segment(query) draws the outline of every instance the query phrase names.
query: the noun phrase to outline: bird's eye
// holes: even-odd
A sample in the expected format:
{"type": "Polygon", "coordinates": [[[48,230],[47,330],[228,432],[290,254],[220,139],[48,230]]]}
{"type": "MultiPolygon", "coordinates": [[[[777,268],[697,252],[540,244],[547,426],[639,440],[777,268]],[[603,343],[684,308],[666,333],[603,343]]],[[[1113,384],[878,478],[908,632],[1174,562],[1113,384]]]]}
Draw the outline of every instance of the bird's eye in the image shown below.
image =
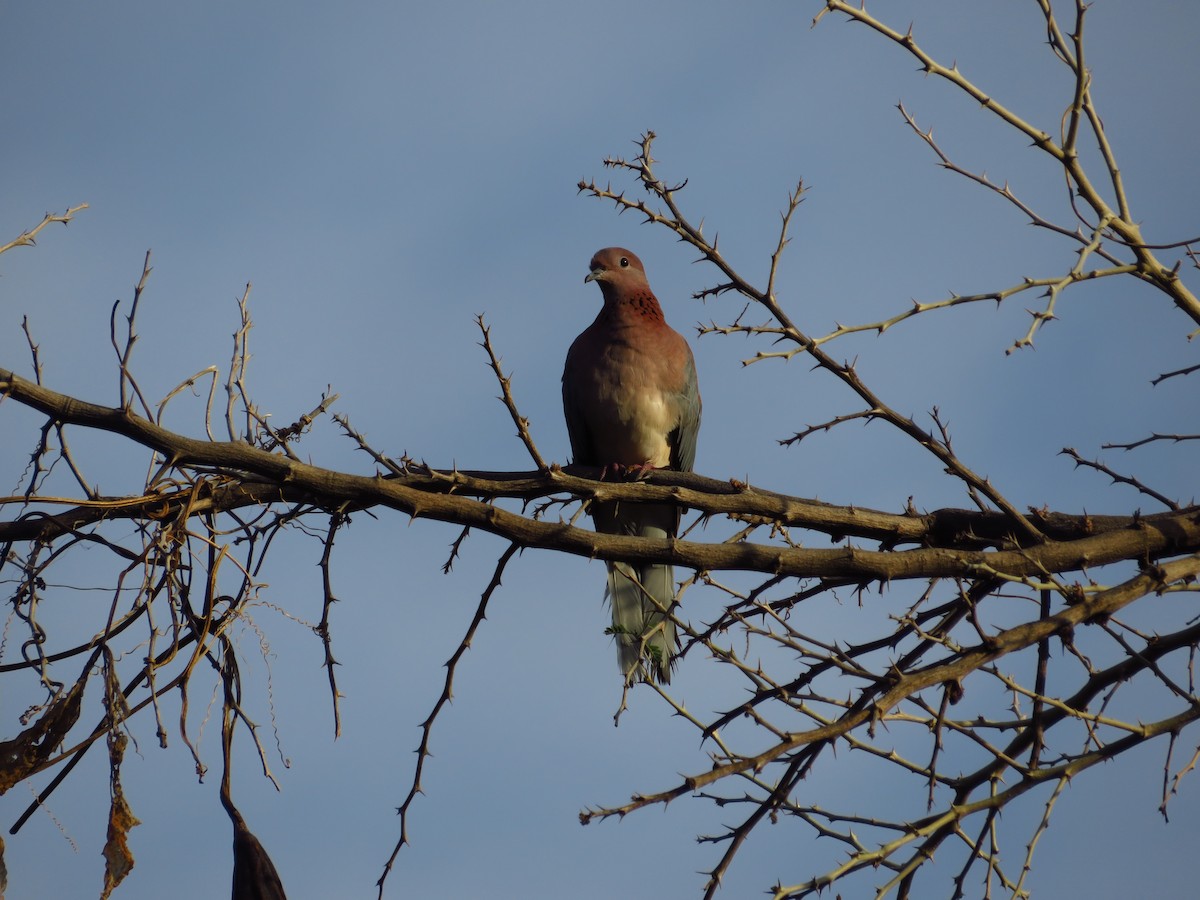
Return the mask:
{"type": "Polygon", "coordinates": [[[630,265],[629,261],[627,257],[622,257],[619,263],[622,268],[627,267],[630,265]]]}

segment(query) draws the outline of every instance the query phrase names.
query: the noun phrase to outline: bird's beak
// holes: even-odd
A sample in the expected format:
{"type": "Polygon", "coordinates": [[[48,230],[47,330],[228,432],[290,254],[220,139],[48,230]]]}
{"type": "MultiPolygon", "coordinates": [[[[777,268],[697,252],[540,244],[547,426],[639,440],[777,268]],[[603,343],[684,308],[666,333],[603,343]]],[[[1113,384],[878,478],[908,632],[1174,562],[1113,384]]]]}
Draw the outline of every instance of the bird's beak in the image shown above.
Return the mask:
{"type": "Polygon", "coordinates": [[[598,267],[591,270],[584,280],[584,283],[595,281],[601,278],[601,277],[606,270],[602,267],[598,267]]]}

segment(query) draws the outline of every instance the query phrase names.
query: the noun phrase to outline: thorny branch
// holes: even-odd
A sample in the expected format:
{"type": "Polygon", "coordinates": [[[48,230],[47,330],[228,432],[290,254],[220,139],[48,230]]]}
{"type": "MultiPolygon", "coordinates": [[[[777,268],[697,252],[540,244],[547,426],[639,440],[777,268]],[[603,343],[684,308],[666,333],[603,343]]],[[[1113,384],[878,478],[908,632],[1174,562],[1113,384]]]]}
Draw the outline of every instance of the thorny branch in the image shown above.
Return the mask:
{"type": "MultiPolygon", "coordinates": [[[[582,813],[584,823],[698,794],[723,806],[743,802],[754,810],[720,837],[729,847],[710,874],[704,896],[712,896],[748,833],[765,818],[795,817],[820,836],[833,837],[850,850],[847,858],[809,881],[774,888],[776,898],[812,896],[858,872],[889,871],[876,895],[910,896],[917,875],[941,845],[956,841],[966,854],[954,890],[962,897],[967,874],[977,866],[1007,895],[1024,897],[1035,848],[1067,779],[1158,735],[1175,736],[1197,717],[1200,699],[1176,677],[1181,664],[1189,672],[1199,632],[1185,614],[1173,616],[1169,639],[1160,630],[1137,631],[1133,640],[1107,632],[1102,624],[1137,602],[1143,619],[1149,611],[1148,597],[1195,590],[1200,558],[1188,556],[1146,569],[1111,588],[1096,583],[1097,567],[1085,562],[1081,581],[986,567],[949,578],[957,588],[945,597],[942,576],[930,578],[925,592],[892,633],[847,648],[800,631],[785,618],[792,607],[848,584],[826,567],[813,587],[778,597],[776,578],[748,596],[734,593],[719,626],[693,632],[715,657],[747,678],[752,699],[699,728],[707,738],[739,725],[762,741],[754,752],[733,753],[727,732],[710,768],[687,776],[674,788],[582,813]],[[802,804],[799,783],[839,740],[925,782],[930,813],[904,820],[852,815],[802,804]],[[1056,785],[1015,872],[999,851],[997,811],[1045,783],[1056,785]],[[716,638],[735,628],[801,658],[800,676],[784,680],[765,662],[749,670],[735,647],[716,638]],[[980,695],[980,681],[991,678],[1014,696],[1013,712],[1006,718],[993,711],[953,718],[954,707],[980,695]],[[992,760],[973,774],[951,776],[943,766],[947,745],[966,742],[992,760]],[[1140,720],[1137,694],[1155,683],[1180,703],[1174,713],[1149,724],[1140,720]],[[1005,624],[992,598],[1010,593],[1029,604],[1021,625],[1005,624]],[[928,763],[912,762],[901,748],[914,746],[913,733],[932,735],[928,763]],[[750,781],[754,794],[713,793],[712,787],[734,777],[750,781]],[[1009,672],[1027,658],[1033,662],[1028,683],[1009,672]],[[1128,720],[1111,714],[1127,696],[1128,720]],[[1092,663],[1106,654],[1118,661],[1104,669],[1092,663]],[[923,693],[938,690],[941,702],[927,703],[923,693]],[[1069,735],[1081,731],[1087,738],[1072,748],[1069,735]],[[1130,689],[1123,678],[1132,672],[1141,688],[1130,689]],[[1055,660],[1055,645],[1066,651],[1066,662],[1055,660]],[[830,675],[856,683],[850,692],[830,675]]],[[[654,133],[644,134],[635,159],[608,158],[605,165],[632,175],[648,196],[644,199],[593,181],[581,181],[579,190],[668,229],[718,269],[718,282],[695,293],[697,299],[738,293],[748,302],[731,324],[704,326],[700,332],[760,336],[771,344],[747,363],[805,355],[856,393],[863,405],[796,433],[787,444],[859,419],[887,423],[937,456],[984,510],[994,509],[1006,519],[1013,551],[1027,555],[1053,541],[1037,511],[1024,518],[957,456],[934,411],[936,434],[895,413],[852,369],[826,355],[822,346],[854,332],[876,332],[935,310],[1042,290],[1046,301],[1014,348],[1029,346],[1067,289],[1100,279],[1134,277],[1157,288],[1193,321],[1200,322],[1200,306],[1174,267],[1160,263],[1152,251],[1184,247],[1194,262],[1189,240],[1152,246],[1143,239],[1094,102],[1083,57],[1084,3],[1076,3],[1072,33],[1064,36],[1047,1],[1040,0],[1053,51],[1075,76],[1060,141],[1040,131],[967,79],[956,67],[942,65],[923,51],[911,32],[895,31],[860,6],[831,0],[821,12],[839,11],[901,45],[920,60],[924,71],[942,77],[1027,137],[1062,170],[1077,220],[1067,227],[1042,216],[1010,189],[955,163],[901,105],[903,119],[947,168],[1007,200],[1046,233],[1075,242],[1075,257],[1063,274],[1031,276],[1000,290],[922,303],[878,323],[846,326],[814,339],[786,315],[775,294],[776,272],[802,188],[789,195],[765,291],[751,285],[681,209],[678,187],[657,175],[651,153],[654,133]],[[1086,171],[1078,146],[1087,136],[1103,160],[1100,179],[1086,171]],[[753,307],[766,313],[765,322],[751,326],[753,307]]],[[[1181,501],[1068,450],[1077,465],[1096,469],[1175,511],[1181,501]]],[[[1191,440],[1192,435],[1159,434],[1118,448],[1191,440]]],[[[1164,769],[1164,785],[1174,785],[1194,767],[1194,757],[1174,774],[1164,769]]],[[[1157,382],[1195,370],[1191,367],[1162,375],[1157,382]]]]}
{"type": "Polygon", "coordinates": [[[400,835],[377,882],[379,896],[382,900],[385,883],[402,848],[409,843],[408,825],[411,808],[417,796],[423,792],[421,778],[426,764],[432,755],[430,744],[433,727],[439,715],[452,700],[454,679],[460,661],[469,649],[480,626],[486,617],[488,603],[500,585],[503,573],[508,563],[520,548],[512,543],[500,556],[491,580],[482,594],[474,616],[456,650],[446,664],[446,673],[442,691],[431,712],[421,725],[421,738],[417,751],[410,790],[397,811],[400,821],[400,835]]]}
{"type": "MultiPolygon", "coordinates": [[[[861,23],[914,56],[925,73],[942,79],[970,97],[1012,129],[1026,137],[1060,169],[1079,224],[1090,235],[1098,251],[1105,237],[1130,254],[1135,276],[1158,289],[1195,323],[1200,326],[1200,301],[1178,275],[1179,264],[1165,265],[1151,251],[1157,247],[1172,248],[1187,242],[1152,244],[1143,238],[1139,222],[1132,211],[1117,161],[1091,90],[1091,78],[1083,59],[1084,22],[1089,5],[1082,0],[1074,0],[1074,20],[1070,34],[1063,33],[1050,0],[1034,0],[1045,18],[1051,51],[1074,74],[1074,89],[1064,112],[1064,131],[1058,142],[1052,135],[1036,127],[965,76],[955,62],[948,66],[936,60],[919,45],[912,26],[901,32],[873,16],[864,6],[840,0],[827,0],[813,21],[814,27],[829,11],[844,14],[852,21],[861,23]],[[1077,145],[1087,137],[1103,160],[1100,173],[1090,172],[1077,145]],[[1085,204],[1091,220],[1076,205],[1077,198],[1085,204]]],[[[1052,229],[1088,244],[1074,229],[1055,225],[1052,229]]],[[[1035,315],[1034,327],[1016,346],[1026,346],[1045,313],[1035,315]]],[[[922,135],[946,165],[949,161],[928,136],[922,135]]],[[[1116,247],[1100,254],[1112,262],[1117,258],[1116,247]]],[[[968,175],[971,179],[995,189],[983,176],[968,175]]],[[[1032,223],[1046,228],[1050,224],[1031,214],[1032,223]]],[[[966,171],[949,164],[950,169],[966,175],[966,171]]],[[[906,121],[917,130],[902,108],[906,121]]],[[[1006,186],[1001,192],[1011,195],[1006,186]]],[[[1199,328],[1190,337],[1200,334],[1199,328]]]]}
{"type": "MultiPolygon", "coordinates": [[[[180,699],[178,733],[195,760],[199,777],[208,770],[193,731],[189,691],[202,671],[226,686],[221,728],[227,757],[221,797],[235,823],[235,867],[249,891],[271,864],[229,799],[228,745],[236,728],[245,728],[258,752],[264,776],[274,782],[259,730],[242,697],[243,670],[228,633],[248,628],[266,648],[251,611],[259,604],[256,574],[274,537],[314,510],[283,501],[277,484],[267,493],[234,475],[181,464],[168,449],[161,454],[146,448],[147,472],[143,486],[120,497],[104,496],[86,479],[71,450],[71,440],[82,431],[69,411],[75,400],[60,397],[68,411],[47,414],[24,476],[25,490],[0,499],[0,508],[11,512],[0,527],[0,582],[10,587],[9,617],[0,646],[0,660],[15,641],[20,650],[20,660],[0,662],[12,692],[22,676],[32,675],[45,693],[23,713],[22,724],[39,719],[14,739],[0,743],[0,793],[20,780],[51,769],[55,774],[10,829],[14,835],[59,787],[96,743],[108,744],[112,801],[106,848],[105,895],[116,887],[134,866],[125,837],[137,821],[119,785],[129,720],[151,709],[159,743],[166,746],[171,735],[158,701],[176,691],[180,699]],[[102,590],[112,597],[93,620],[65,622],[54,612],[64,589],[102,590]],[[108,561],[92,556],[83,584],[54,578],[62,562],[83,546],[107,551],[108,561]],[[104,682],[100,720],[89,730],[76,729],[87,684],[96,677],[104,682]],[[68,685],[54,676],[84,659],[83,673],[68,685]],[[83,497],[57,497],[56,489],[80,489],[83,497]],[[68,474],[54,482],[60,460],[68,474]],[[247,854],[260,854],[259,863],[247,863],[247,854]]],[[[166,403],[201,377],[218,375],[214,369],[192,375],[160,402],[154,414],[134,372],[137,312],[151,278],[148,253],[123,327],[118,327],[120,304],[112,309],[109,338],[117,358],[119,404],[108,415],[159,426],[166,403]]],[[[285,443],[325,410],[325,400],[282,438],[262,427],[242,435],[265,453],[286,451],[285,443]]],[[[242,382],[248,352],[242,329],[229,382],[239,387],[249,421],[256,421],[242,382]]],[[[0,385],[0,402],[21,403],[10,389],[19,380],[6,371],[0,385]]],[[[210,392],[202,414],[209,443],[214,393],[210,392]]],[[[40,378],[40,361],[26,321],[35,374],[40,378]]],[[[2,249],[31,243],[40,226],[2,249]]],[[[78,208],[46,221],[67,221],[78,208]]],[[[248,324],[244,297],[240,305],[244,327],[248,324]]]]}
{"type": "Polygon", "coordinates": [[[88,208],[88,203],[82,203],[77,206],[69,208],[62,214],[47,213],[39,224],[21,234],[13,240],[0,246],[0,255],[16,247],[35,246],[37,237],[49,224],[58,223],[68,225],[78,213],[88,208]]]}
{"type": "MultiPolygon", "coordinates": [[[[677,620],[688,665],[710,664],[745,689],[745,699],[727,709],[698,714],[658,687],[669,710],[694,727],[709,757],[670,787],[581,813],[585,824],[689,796],[739,813],[735,821],[703,842],[724,845],[703,890],[710,898],[764,820],[798,829],[797,881],[773,887],[775,898],[803,898],[882,874],[876,897],[926,895],[930,859],[948,857],[952,893],[1026,897],[1034,853],[1069,780],[1163,736],[1162,813],[1197,764],[1200,752],[1174,752],[1200,711],[1192,670],[1200,635],[1192,610],[1200,571],[1200,507],[1067,449],[1074,463],[1138,490],[1165,511],[1108,515],[1021,508],[959,455],[935,408],[929,429],[888,405],[886,394],[826,349],[849,333],[877,332],[941,309],[1042,291],[1045,300],[1014,347],[1029,346],[1065,296],[1101,279],[1134,277],[1200,324],[1200,306],[1175,265],[1161,263],[1154,252],[1179,249],[1200,268],[1189,241],[1145,242],[1091,91],[1083,44],[1086,3],[1076,2],[1069,32],[1060,27],[1049,0],[1038,0],[1051,51],[1073,76],[1057,139],[921,48],[911,28],[899,32],[858,5],[828,0],[816,18],[838,11],[906,50],[930,73],[973,98],[1061,170],[1075,219],[1068,225],[1043,215],[1009,188],[952,160],[902,105],[903,120],[946,169],[1006,201],[1049,237],[1071,244],[1071,262],[992,291],[915,303],[888,318],[812,336],[792,319],[778,277],[805,189],[802,181],[786,197],[765,283],[758,287],[684,213],[680,184],[659,177],[647,131],[634,158],[604,161],[647,196],[584,180],[578,188],[674,233],[718,273],[697,299],[738,294],[740,313],[702,333],[743,334],[766,342],[746,364],[806,356],[851,399],[848,408],[781,441],[791,445],[857,420],[889,427],[933,456],[977,508],[889,511],[829,504],[691,473],[655,472],[639,483],[599,482],[593,470],[544,462],[481,316],[482,346],[535,472],[489,472],[439,468],[374,449],[343,415],[334,417],[346,437],[372,460],[364,474],[319,467],[295,448],[337,399],[329,392],[279,431],[253,403],[248,383],[249,284],[240,299],[229,367],[198,371],[152,406],[135,377],[136,317],[151,275],[148,253],[121,328],[115,305],[109,329],[119,377],[114,406],[60,393],[43,383],[39,349],[26,322],[33,378],[0,368],[0,399],[39,414],[21,484],[0,502],[0,565],[11,611],[0,648],[0,674],[30,684],[37,695],[0,748],[0,788],[56,768],[37,800],[44,802],[95,743],[110,746],[117,845],[132,824],[118,800],[123,727],[150,708],[161,743],[172,737],[158,699],[178,691],[181,709],[176,730],[205,774],[204,749],[189,700],[205,678],[220,701],[222,791],[243,863],[263,852],[232,802],[230,747],[237,728],[251,736],[266,778],[273,778],[251,709],[253,676],[233,648],[240,630],[266,646],[262,609],[303,621],[263,597],[262,571],[271,548],[297,531],[320,540],[321,620],[308,626],[321,642],[336,735],[341,727],[331,614],[338,597],[332,563],[336,540],[356,512],[389,510],[460,525],[447,570],[473,528],[506,540],[422,731],[394,850],[379,879],[379,894],[409,835],[437,720],[451,702],[458,665],[476,638],[512,557],[534,547],[598,559],[672,562],[722,597],[706,621],[677,620]],[[577,509],[593,500],[676,503],[696,516],[676,541],[598,535],[581,525],[577,509]],[[69,445],[86,430],[117,435],[147,460],[145,482],[117,497],[100,493],[69,445]],[[912,804],[880,808],[851,795],[831,806],[811,801],[809,776],[827,773],[846,751],[882,772],[912,804]],[[52,615],[61,590],[50,573],[82,547],[104,552],[108,563],[88,569],[109,598],[102,615],[71,629],[52,615]],[[202,440],[163,427],[166,403],[204,383],[202,440]],[[1011,856],[1012,828],[999,814],[1028,794],[1041,797],[1041,818],[1011,856]],[[821,606],[857,609],[863,630],[838,639],[817,631],[821,606]],[[101,676],[106,687],[100,715],[79,726],[85,689],[101,676]],[[749,589],[723,580],[729,571],[756,573],[749,589]],[[225,441],[214,438],[213,415],[224,420],[225,441]]],[[[1198,437],[1179,430],[1105,448],[1185,445],[1198,437]]],[[[29,245],[49,222],[69,222],[78,207],[47,219],[0,250],[29,245]]],[[[1188,367],[1159,375],[1154,384],[1198,370],[1188,367]]]]}
{"type": "Polygon", "coordinates": [[[482,335],[482,346],[488,356],[490,366],[498,382],[502,392],[501,399],[513,420],[519,436],[539,471],[544,471],[548,468],[537,449],[529,429],[529,420],[519,413],[511,391],[511,378],[503,373],[499,359],[495,352],[491,341],[490,328],[486,325],[484,317],[480,314],[476,321],[482,335]]]}

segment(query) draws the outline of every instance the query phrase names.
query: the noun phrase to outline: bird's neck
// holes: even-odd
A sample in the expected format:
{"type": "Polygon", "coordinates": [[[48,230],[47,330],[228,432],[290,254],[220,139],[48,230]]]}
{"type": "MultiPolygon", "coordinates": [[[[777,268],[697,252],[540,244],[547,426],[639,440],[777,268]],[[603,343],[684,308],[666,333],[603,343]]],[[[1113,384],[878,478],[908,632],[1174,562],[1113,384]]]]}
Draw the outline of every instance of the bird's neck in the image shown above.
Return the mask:
{"type": "Polygon", "coordinates": [[[628,291],[606,295],[602,316],[616,323],[644,323],[649,322],[664,323],[665,319],[660,305],[655,296],[648,288],[640,290],[628,291]]]}

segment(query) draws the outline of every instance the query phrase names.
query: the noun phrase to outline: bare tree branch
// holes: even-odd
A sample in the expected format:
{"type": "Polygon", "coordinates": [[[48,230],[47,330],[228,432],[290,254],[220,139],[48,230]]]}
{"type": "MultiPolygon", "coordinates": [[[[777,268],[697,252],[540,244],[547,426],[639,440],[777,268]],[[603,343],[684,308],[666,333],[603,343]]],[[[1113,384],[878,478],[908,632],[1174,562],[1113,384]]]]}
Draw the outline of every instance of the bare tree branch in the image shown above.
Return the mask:
{"type": "MultiPolygon", "coordinates": [[[[739,334],[757,343],[744,364],[804,357],[835,387],[835,407],[812,425],[781,424],[783,446],[793,446],[857,420],[884,429],[933,460],[975,509],[921,509],[916,495],[898,512],[824,503],[733,480],[656,470],[637,482],[601,481],[593,468],[548,464],[539,452],[482,315],[476,320],[504,405],[536,470],[508,472],[444,469],[376,449],[343,415],[332,416],[365,470],[350,472],[319,465],[304,438],[332,409],[335,393],[309,399],[277,428],[254,401],[249,377],[250,284],[238,300],[230,363],[195,371],[155,403],[136,379],[137,314],[149,290],[149,253],[127,309],[115,304],[108,325],[118,383],[115,407],[57,391],[44,382],[40,347],[24,322],[31,377],[0,367],[0,402],[33,414],[11,496],[0,497],[0,566],[11,612],[0,647],[0,675],[25,681],[37,694],[0,746],[0,790],[56,768],[14,833],[98,742],[110,750],[109,879],[113,887],[134,864],[125,840],[134,816],[119,787],[129,719],[150,716],[161,745],[178,733],[202,778],[207,769],[194,691],[208,687],[221,732],[221,801],[235,828],[235,869],[266,897],[283,891],[273,865],[233,803],[231,746],[239,728],[250,736],[264,779],[276,780],[253,705],[264,703],[275,726],[264,610],[301,623],[319,639],[337,736],[342,727],[332,627],[335,549],[353,515],[398,513],[458,527],[444,570],[478,548],[464,540],[475,529],[505,540],[424,722],[395,846],[377,882],[380,895],[405,843],[431,751],[433,727],[452,699],[456,675],[514,556],[530,548],[610,561],[669,563],[685,571],[682,590],[702,590],[718,602],[671,607],[687,666],[704,666],[745,693],[719,710],[687,705],[661,685],[649,685],[667,712],[692,726],[706,756],[657,789],[583,810],[582,823],[676,802],[713,803],[734,816],[700,841],[720,848],[702,890],[712,898],[763,822],[797,827],[805,847],[771,890],[776,898],[811,897],[830,889],[858,894],[873,876],[875,896],[927,896],[931,870],[944,873],[952,895],[1029,896],[1034,854],[1069,781],[1165,736],[1159,808],[1162,813],[1200,757],[1185,735],[1200,716],[1194,670],[1200,636],[1191,601],[1200,590],[1200,508],[1182,498],[1188,484],[1151,485],[1069,448],[1068,458],[1164,506],[1163,512],[1108,515],[1030,507],[1013,499],[1026,485],[996,485],[960,452],[937,405],[914,418],[887,401],[892,389],[829,350],[849,334],[918,327],[933,311],[1042,295],[1012,349],[1030,346],[1066,296],[1084,295],[1095,282],[1135,282],[1200,324],[1200,304],[1186,282],[1200,267],[1192,240],[1148,242],[1100,115],[1085,54],[1086,3],[1036,0],[1050,51],[1066,73],[1057,138],[922,47],[911,26],[901,31],[854,3],[826,0],[813,23],[836,11],[917,59],[923,71],[980,104],[1002,127],[1025,138],[1063,181],[1063,223],[1037,210],[1044,205],[950,156],[901,104],[903,122],[944,168],[1014,208],[1049,241],[1068,244],[1071,257],[990,290],[927,301],[897,301],[890,316],[812,336],[797,324],[781,273],[806,184],[796,178],[768,244],[766,282],[754,282],[685,209],[686,180],[660,176],[649,130],[636,141],[637,155],[603,160],[620,184],[579,181],[579,191],[665,230],[692,249],[713,274],[697,299],[736,296],[731,317],[701,327],[701,334],[739,334]],[[321,617],[314,625],[264,594],[264,561],[295,532],[319,542],[321,617]],[[675,504],[690,514],[677,540],[596,534],[582,514],[592,502],[675,504]],[[897,790],[887,805],[816,804],[806,787],[848,753],[897,790]],[[70,444],[88,431],[113,436],[146,465],[144,481],[116,496],[100,493],[90,460],[70,444]],[[70,576],[54,579],[82,550],[94,551],[86,568],[105,598],[92,619],[64,626],[48,613],[70,576]],[[830,635],[811,609],[823,603],[857,612],[862,632],[830,635]],[[251,693],[250,663],[235,651],[237,634],[249,635],[263,652],[264,698],[251,693]],[[165,407],[197,394],[191,434],[163,426],[165,407]],[[103,679],[103,709],[82,726],[82,699],[91,678],[103,679]],[[1023,826],[1001,813],[1037,802],[1023,826]],[[176,726],[163,699],[176,690],[181,702],[176,726]],[[1170,267],[1155,252],[1183,249],[1170,267]],[[213,418],[224,418],[224,440],[215,440],[213,418]]],[[[1184,452],[1197,437],[1185,425],[1101,448],[1184,452]]],[[[0,249],[29,246],[50,222],[68,223],[82,206],[46,219],[0,249]]],[[[1188,365],[1159,375],[1152,384],[1198,370],[1188,365]]]]}

